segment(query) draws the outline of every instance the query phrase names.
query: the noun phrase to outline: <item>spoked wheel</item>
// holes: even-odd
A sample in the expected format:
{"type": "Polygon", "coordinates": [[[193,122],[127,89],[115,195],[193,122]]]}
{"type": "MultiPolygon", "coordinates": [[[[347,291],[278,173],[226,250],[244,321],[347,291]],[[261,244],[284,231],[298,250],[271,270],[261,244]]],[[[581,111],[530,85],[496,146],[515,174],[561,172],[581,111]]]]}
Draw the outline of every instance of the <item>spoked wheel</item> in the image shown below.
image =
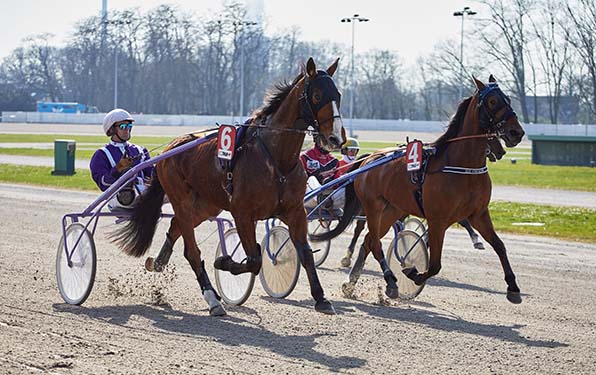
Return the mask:
{"type": "MultiPolygon", "coordinates": [[[[331,244],[331,240],[317,242],[311,241],[314,253],[313,254],[315,265],[317,267],[324,263],[327,258],[329,254],[331,244]]],[[[331,230],[332,221],[328,219],[317,218],[308,222],[308,231],[309,235],[314,234],[318,234],[327,232],[331,230]]]]}
{"type": "Polygon", "coordinates": [[[426,232],[426,226],[423,220],[413,216],[409,216],[403,223],[405,231],[406,230],[410,230],[418,234],[423,237],[426,243],[428,243],[428,235],[426,232]]]}
{"type": "MultiPolygon", "coordinates": [[[[234,275],[227,271],[215,269],[215,280],[217,289],[224,302],[231,305],[241,305],[247,300],[251,293],[254,285],[255,275],[250,272],[234,275]]],[[[231,256],[234,261],[239,263],[246,259],[246,255],[237,232],[236,228],[230,228],[224,233],[224,237],[226,253],[231,256]]],[[[220,241],[217,247],[215,257],[217,258],[223,255],[222,245],[220,241]]]]}
{"type": "Polygon", "coordinates": [[[68,252],[72,254],[70,264],[65,249],[63,235],[60,241],[57,252],[56,261],[56,275],[58,288],[62,297],[66,303],[76,305],[83,304],[90,294],[93,287],[96,271],[96,251],[94,241],[89,231],[80,223],[73,223],[66,228],[66,240],[68,252]]]}
{"type": "Polygon", "coordinates": [[[259,276],[262,285],[266,293],[270,296],[276,298],[283,298],[289,295],[293,290],[296,285],[300,271],[300,263],[297,251],[290,239],[289,232],[285,227],[275,226],[271,230],[269,236],[269,250],[271,257],[267,252],[267,236],[263,240],[261,246],[263,250],[262,257],[262,267],[259,276]]]}
{"type": "Polygon", "coordinates": [[[388,260],[389,266],[397,279],[399,298],[406,300],[414,299],[423,289],[425,284],[418,286],[401,271],[413,267],[420,273],[428,271],[429,262],[426,244],[419,234],[410,230],[403,230],[398,234],[397,238],[392,240],[388,254],[388,260]],[[397,248],[394,254],[394,247],[396,239],[397,241],[397,248]]]}

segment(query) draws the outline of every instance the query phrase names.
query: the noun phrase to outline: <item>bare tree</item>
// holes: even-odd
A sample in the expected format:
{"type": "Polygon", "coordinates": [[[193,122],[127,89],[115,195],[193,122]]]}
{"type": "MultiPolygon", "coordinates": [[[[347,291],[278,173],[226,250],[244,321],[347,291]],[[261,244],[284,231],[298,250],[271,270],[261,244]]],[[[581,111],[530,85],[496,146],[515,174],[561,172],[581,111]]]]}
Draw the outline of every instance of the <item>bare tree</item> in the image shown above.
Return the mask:
{"type": "Polygon", "coordinates": [[[526,63],[525,58],[528,41],[527,39],[524,18],[534,4],[534,0],[483,0],[480,2],[487,6],[490,16],[478,31],[480,38],[482,50],[493,60],[500,64],[511,77],[511,85],[520,104],[524,122],[529,122],[526,92],[526,63]]]}
{"type": "Polygon", "coordinates": [[[560,22],[560,9],[558,1],[549,0],[542,4],[540,13],[536,20],[530,17],[534,32],[538,42],[541,55],[540,62],[544,76],[549,108],[550,121],[554,124],[558,122],[558,118],[560,107],[563,79],[568,60],[570,55],[568,38],[564,38],[564,30],[560,22]]]}
{"type": "Polygon", "coordinates": [[[569,0],[566,5],[567,12],[571,21],[571,27],[566,28],[566,38],[573,46],[587,69],[590,79],[591,87],[590,100],[591,115],[589,121],[592,122],[596,116],[596,7],[593,0],[569,0]]]}

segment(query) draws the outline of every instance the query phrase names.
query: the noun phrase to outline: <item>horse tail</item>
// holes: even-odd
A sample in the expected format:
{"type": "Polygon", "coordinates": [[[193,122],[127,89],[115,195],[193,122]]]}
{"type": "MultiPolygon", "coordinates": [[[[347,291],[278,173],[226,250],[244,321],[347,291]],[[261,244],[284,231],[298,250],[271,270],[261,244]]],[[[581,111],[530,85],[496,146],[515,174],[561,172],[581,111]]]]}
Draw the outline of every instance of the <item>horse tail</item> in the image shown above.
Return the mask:
{"type": "MultiPolygon", "coordinates": [[[[327,241],[336,237],[342,233],[351,223],[356,215],[358,215],[361,211],[361,203],[354,190],[354,182],[352,181],[347,185],[345,187],[345,201],[343,213],[336,227],[328,232],[322,232],[318,234],[310,234],[309,237],[312,241],[327,241]]],[[[367,155],[363,155],[353,165],[348,171],[349,172],[359,168],[367,155]]]]}
{"type": "Polygon", "coordinates": [[[159,218],[160,218],[165,193],[156,173],[153,178],[148,188],[139,198],[132,208],[132,214],[123,227],[109,234],[109,238],[118,245],[123,252],[134,257],[139,257],[145,254],[151,245],[159,218]]]}

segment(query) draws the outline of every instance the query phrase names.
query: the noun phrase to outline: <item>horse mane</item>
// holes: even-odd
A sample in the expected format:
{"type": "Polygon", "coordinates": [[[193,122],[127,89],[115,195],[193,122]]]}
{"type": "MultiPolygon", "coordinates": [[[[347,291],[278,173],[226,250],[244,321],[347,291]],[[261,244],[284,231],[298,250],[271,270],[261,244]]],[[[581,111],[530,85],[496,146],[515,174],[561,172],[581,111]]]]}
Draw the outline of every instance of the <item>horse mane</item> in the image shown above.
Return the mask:
{"type": "Polygon", "coordinates": [[[453,138],[457,135],[466,113],[469,106],[470,101],[472,100],[472,95],[462,101],[458,106],[456,113],[452,116],[449,123],[446,131],[436,140],[431,144],[435,147],[439,147],[445,145],[447,141],[453,138]]]}
{"type": "Polygon", "coordinates": [[[264,119],[277,111],[286,97],[287,97],[291,90],[298,82],[302,78],[302,74],[300,74],[291,82],[284,80],[275,84],[267,93],[265,97],[263,106],[255,111],[252,116],[254,120],[260,119],[264,119]]]}

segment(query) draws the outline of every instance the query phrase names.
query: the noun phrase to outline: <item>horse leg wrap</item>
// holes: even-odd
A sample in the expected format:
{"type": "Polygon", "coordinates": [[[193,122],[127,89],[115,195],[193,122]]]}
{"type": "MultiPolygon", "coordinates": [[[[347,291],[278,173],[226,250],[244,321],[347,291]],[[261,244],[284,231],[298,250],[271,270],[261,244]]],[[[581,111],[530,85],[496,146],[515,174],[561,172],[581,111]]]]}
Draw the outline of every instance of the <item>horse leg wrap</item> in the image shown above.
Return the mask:
{"type": "Polygon", "coordinates": [[[218,301],[222,299],[221,298],[215,291],[211,283],[210,282],[205,266],[204,261],[202,261],[201,264],[202,269],[200,274],[198,275],[197,279],[198,281],[203,295],[205,295],[205,292],[209,290],[213,291],[213,292],[215,296],[218,301]]]}
{"type": "Polygon", "coordinates": [[[227,271],[233,274],[233,275],[237,275],[242,273],[251,272],[256,275],[260,272],[262,261],[260,253],[260,247],[257,243],[257,245],[259,252],[258,256],[251,257],[247,257],[245,263],[239,263],[234,261],[231,256],[227,255],[218,257],[214,263],[214,268],[222,270],[227,271]]]}
{"type": "Polygon", "coordinates": [[[385,259],[382,259],[380,263],[383,273],[384,278],[387,282],[388,286],[397,287],[397,279],[387,264],[385,259]]]}
{"type": "Polygon", "coordinates": [[[168,233],[166,233],[166,239],[158,255],[155,259],[153,268],[155,272],[162,272],[165,267],[168,263],[171,255],[173,251],[173,242],[170,237],[168,233]]]}

